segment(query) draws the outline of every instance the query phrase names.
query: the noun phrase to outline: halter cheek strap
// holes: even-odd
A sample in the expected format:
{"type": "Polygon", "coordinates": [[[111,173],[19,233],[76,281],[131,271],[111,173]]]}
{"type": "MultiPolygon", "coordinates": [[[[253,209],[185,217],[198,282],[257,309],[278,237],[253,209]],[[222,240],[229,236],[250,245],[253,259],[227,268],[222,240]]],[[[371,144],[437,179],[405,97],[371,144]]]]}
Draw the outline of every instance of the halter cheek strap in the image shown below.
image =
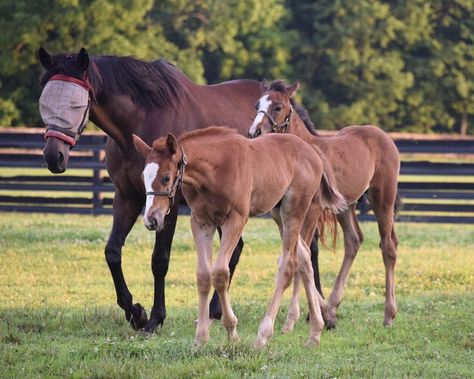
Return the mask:
{"type": "Polygon", "coordinates": [[[272,128],[272,132],[286,132],[287,129],[290,123],[291,116],[293,111],[293,108],[290,104],[290,110],[284,121],[285,122],[279,123],[274,120],[274,119],[267,111],[263,110],[260,110],[256,113],[263,113],[269,120],[271,124],[272,128]]]}
{"type": "Polygon", "coordinates": [[[180,145],[180,148],[182,155],[180,162],[178,164],[178,169],[177,174],[172,186],[166,191],[147,191],[145,195],[150,196],[169,197],[169,206],[168,210],[166,214],[167,215],[169,214],[174,203],[175,198],[176,194],[182,185],[185,169],[187,163],[187,159],[185,155],[182,147],[180,145]]]}

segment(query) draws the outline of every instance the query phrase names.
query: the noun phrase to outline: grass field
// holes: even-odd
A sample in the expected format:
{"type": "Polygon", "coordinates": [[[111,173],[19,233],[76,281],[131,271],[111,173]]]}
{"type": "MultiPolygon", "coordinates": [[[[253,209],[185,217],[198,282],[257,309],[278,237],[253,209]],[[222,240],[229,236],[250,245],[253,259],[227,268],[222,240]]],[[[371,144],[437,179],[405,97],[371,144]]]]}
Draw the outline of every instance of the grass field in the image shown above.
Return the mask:
{"type": "MultiPolygon", "coordinates": [[[[375,224],[367,223],[362,226],[366,238],[349,277],[345,298],[339,310],[339,320],[337,329],[323,332],[320,348],[303,348],[308,330],[307,324],[301,319],[292,334],[282,335],[278,331],[284,322],[289,296],[288,292],[276,323],[276,333],[266,349],[258,352],[251,347],[273,287],[279,246],[277,230],[269,219],[252,219],[247,226],[244,238],[246,243],[231,291],[231,297],[239,323],[240,342],[229,343],[222,327],[216,322],[211,329],[211,342],[200,352],[193,351],[194,321],[197,314],[197,296],[194,281],[195,254],[187,216],[179,219],[167,282],[168,317],[163,328],[150,338],[133,331],[124,320],[123,313],[115,304],[115,293],[103,253],[111,222],[111,217],[0,214],[0,294],[0,378],[59,377],[129,378],[246,377],[280,378],[337,377],[415,377],[474,378],[474,225],[399,224],[398,229],[400,243],[397,267],[397,286],[398,314],[392,328],[383,328],[384,272],[375,224]]],[[[152,277],[149,259],[154,236],[140,222],[133,230],[124,249],[123,264],[126,277],[134,298],[149,310],[152,302],[152,277]]],[[[342,259],[341,242],[337,254],[321,250],[322,283],[327,296],[342,259]]],[[[303,315],[306,308],[302,301],[303,315]]]]}

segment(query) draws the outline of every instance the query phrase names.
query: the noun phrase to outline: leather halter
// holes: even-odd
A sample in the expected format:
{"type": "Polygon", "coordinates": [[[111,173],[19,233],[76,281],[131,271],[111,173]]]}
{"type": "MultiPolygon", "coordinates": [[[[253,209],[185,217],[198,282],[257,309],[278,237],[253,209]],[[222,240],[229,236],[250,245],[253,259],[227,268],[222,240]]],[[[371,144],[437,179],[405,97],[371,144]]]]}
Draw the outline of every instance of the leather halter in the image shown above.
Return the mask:
{"type": "Polygon", "coordinates": [[[166,191],[147,191],[145,195],[150,196],[169,197],[169,206],[168,210],[166,214],[167,215],[169,214],[174,203],[175,198],[176,194],[182,185],[185,169],[187,163],[187,159],[183,149],[180,145],[180,148],[182,156],[178,164],[178,170],[174,181],[172,186],[166,191]]]}
{"type": "Polygon", "coordinates": [[[281,123],[276,122],[274,119],[267,111],[263,110],[260,110],[256,113],[263,113],[269,120],[271,124],[272,128],[272,132],[286,132],[287,129],[290,123],[291,116],[293,111],[293,108],[290,104],[290,110],[284,121],[281,123]]]}
{"type": "Polygon", "coordinates": [[[70,131],[55,125],[49,126],[44,136],[44,139],[47,140],[47,138],[52,137],[59,139],[69,144],[71,149],[74,147],[79,140],[83,132],[87,125],[88,120],[86,118],[90,110],[90,93],[92,90],[90,83],[86,80],[79,79],[69,76],[60,74],[56,74],[51,77],[48,82],[53,80],[70,82],[78,85],[82,87],[88,91],[89,95],[88,102],[77,131],[75,134],[71,133],[70,131]]]}

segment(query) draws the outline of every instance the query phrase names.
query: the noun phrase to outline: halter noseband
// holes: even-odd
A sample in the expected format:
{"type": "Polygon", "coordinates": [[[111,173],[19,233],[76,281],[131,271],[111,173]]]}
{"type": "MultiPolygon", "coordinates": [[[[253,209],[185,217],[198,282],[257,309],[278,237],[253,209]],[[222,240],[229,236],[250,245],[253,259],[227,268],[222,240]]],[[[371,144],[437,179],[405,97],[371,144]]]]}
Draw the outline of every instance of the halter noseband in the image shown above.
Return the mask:
{"type": "Polygon", "coordinates": [[[166,214],[167,215],[169,214],[174,203],[175,198],[176,194],[182,185],[185,169],[187,163],[187,159],[185,155],[182,147],[180,146],[182,156],[178,165],[178,169],[177,174],[172,186],[166,191],[147,191],[146,194],[148,196],[152,196],[169,197],[169,206],[168,210],[166,214]]]}
{"type": "Polygon", "coordinates": [[[272,128],[272,132],[286,132],[287,129],[290,123],[291,116],[293,111],[293,108],[290,104],[290,110],[284,121],[281,123],[276,122],[274,119],[267,111],[263,110],[260,110],[256,113],[263,113],[269,120],[271,124],[272,128]]]}
{"type": "Polygon", "coordinates": [[[79,79],[69,76],[60,74],[56,74],[51,77],[48,82],[53,80],[69,82],[76,84],[82,87],[88,91],[89,95],[88,102],[79,126],[78,131],[74,134],[67,130],[58,126],[54,125],[49,126],[44,136],[45,140],[50,137],[54,137],[59,139],[69,144],[71,149],[73,148],[81,136],[83,132],[87,125],[87,120],[86,118],[90,109],[90,93],[93,89],[87,79],[83,80],[79,79]]]}

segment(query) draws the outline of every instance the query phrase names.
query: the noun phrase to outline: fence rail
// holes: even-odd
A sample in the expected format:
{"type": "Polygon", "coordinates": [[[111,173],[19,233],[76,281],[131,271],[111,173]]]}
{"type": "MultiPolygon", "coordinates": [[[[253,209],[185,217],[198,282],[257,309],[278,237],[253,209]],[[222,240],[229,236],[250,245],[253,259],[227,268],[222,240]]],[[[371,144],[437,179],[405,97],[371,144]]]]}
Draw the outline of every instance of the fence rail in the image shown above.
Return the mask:
{"type": "MultiPolygon", "coordinates": [[[[104,154],[106,138],[103,134],[88,134],[83,136],[79,144],[71,153],[68,168],[73,170],[61,175],[52,175],[46,170],[42,155],[44,143],[42,132],[36,130],[0,131],[0,211],[15,212],[73,213],[82,214],[110,214],[112,209],[112,195],[115,189],[105,171],[104,154]]],[[[398,221],[429,222],[474,223],[474,138],[455,139],[451,138],[422,139],[402,138],[394,138],[402,157],[399,193],[404,203],[402,211],[398,217],[398,221]]],[[[367,207],[366,202],[362,201],[359,207],[359,220],[373,220],[374,216],[367,207]]],[[[189,213],[188,209],[182,206],[181,213],[189,213]]]]}

